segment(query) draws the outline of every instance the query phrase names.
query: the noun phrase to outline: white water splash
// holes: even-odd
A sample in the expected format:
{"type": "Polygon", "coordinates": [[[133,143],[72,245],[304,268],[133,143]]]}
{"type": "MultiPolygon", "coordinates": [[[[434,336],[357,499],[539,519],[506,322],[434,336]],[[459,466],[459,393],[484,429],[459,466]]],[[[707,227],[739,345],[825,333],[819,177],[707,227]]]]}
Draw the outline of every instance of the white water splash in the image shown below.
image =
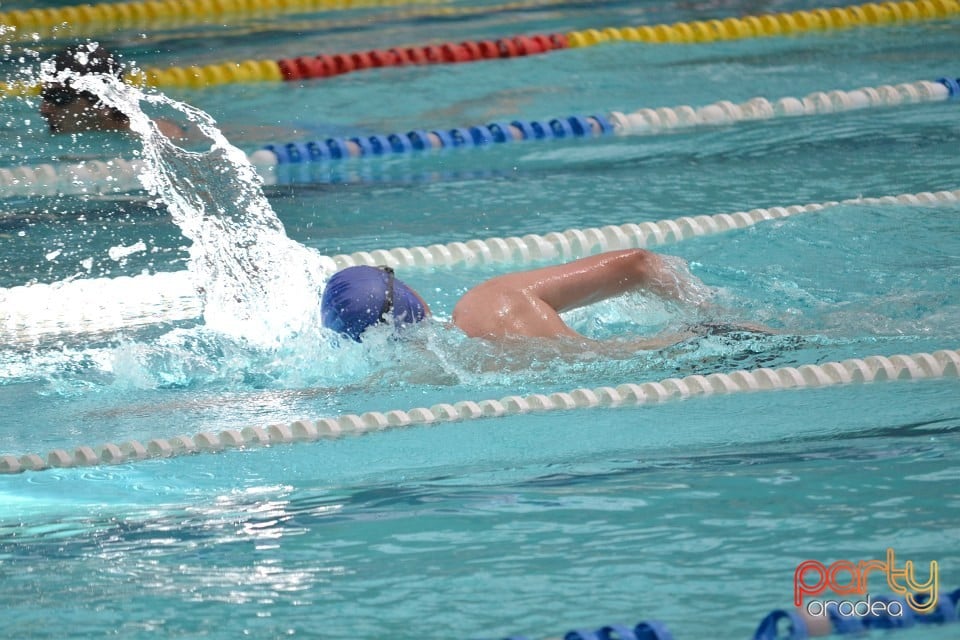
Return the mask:
{"type": "Polygon", "coordinates": [[[191,240],[189,268],[190,278],[202,301],[204,323],[213,330],[263,346],[275,345],[316,320],[319,286],[334,269],[333,261],[289,239],[261,189],[261,179],[242,151],[230,144],[207,113],[159,94],[148,94],[111,76],[56,72],[51,62],[41,65],[40,81],[61,83],[68,79],[74,88],[96,94],[104,104],[122,111],[129,119],[130,130],[141,140],[143,168],[139,176],[142,185],[164,203],[184,235],[191,240]],[[155,107],[169,107],[183,114],[210,142],[209,150],[197,153],[180,148],[160,132],[156,123],[143,111],[143,103],[155,107]]]}
{"type": "Polygon", "coordinates": [[[108,256],[115,261],[119,261],[126,257],[135,253],[147,251],[147,246],[142,240],[129,246],[117,246],[111,247],[108,251],[108,256]]]}

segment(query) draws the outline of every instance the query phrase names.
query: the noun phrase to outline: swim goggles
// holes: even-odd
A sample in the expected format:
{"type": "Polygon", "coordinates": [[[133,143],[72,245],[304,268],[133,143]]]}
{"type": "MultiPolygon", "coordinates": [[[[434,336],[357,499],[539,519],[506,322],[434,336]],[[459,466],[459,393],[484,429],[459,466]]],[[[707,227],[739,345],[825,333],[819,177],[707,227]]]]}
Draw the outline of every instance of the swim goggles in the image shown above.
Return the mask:
{"type": "Polygon", "coordinates": [[[381,310],[380,318],[384,319],[393,311],[394,305],[394,296],[395,274],[394,269],[388,266],[376,266],[387,275],[387,287],[385,293],[384,301],[381,310]]]}

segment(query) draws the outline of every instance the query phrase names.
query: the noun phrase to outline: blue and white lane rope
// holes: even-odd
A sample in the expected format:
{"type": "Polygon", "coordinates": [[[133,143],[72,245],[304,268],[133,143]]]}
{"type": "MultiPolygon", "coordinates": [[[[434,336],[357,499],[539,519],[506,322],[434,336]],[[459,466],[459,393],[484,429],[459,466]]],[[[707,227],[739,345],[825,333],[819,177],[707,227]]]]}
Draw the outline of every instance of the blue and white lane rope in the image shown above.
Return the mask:
{"type": "Polygon", "coordinates": [[[330,138],[320,141],[296,142],[270,145],[251,155],[256,164],[269,165],[273,154],[275,164],[328,161],[364,156],[373,156],[465,147],[480,147],[500,143],[614,135],[652,134],[697,127],[726,125],[746,121],[834,113],[863,109],[942,101],[960,97],[958,79],[942,78],[935,82],[925,81],[862,88],[849,91],[837,90],[813,93],[803,98],[787,97],[772,101],[759,96],[740,104],[725,100],[697,108],[685,105],[677,107],[645,108],[630,113],[612,112],[606,115],[572,116],[547,120],[518,120],[448,130],[416,131],[364,137],[330,138]]]}
{"type": "MultiPolygon", "coordinates": [[[[839,206],[886,205],[935,206],[960,202],[960,190],[955,190],[847,200],[670,219],[654,222],[644,222],[511,237],[496,237],[405,248],[381,249],[320,257],[329,271],[356,265],[380,265],[409,268],[427,268],[481,265],[506,262],[517,265],[557,260],[568,260],[605,251],[634,248],[652,248],[693,238],[747,228],[762,222],[822,211],[839,206]]],[[[196,319],[203,313],[187,270],[128,277],[79,279],[69,282],[24,285],[0,290],[0,342],[30,344],[52,335],[112,331],[131,326],[196,319]]]]}
{"type": "MultiPolygon", "coordinates": [[[[838,613],[839,605],[830,608],[829,622],[831,634],[860,636],[873,630],[883,629],[887,631],[895,629],[912,628],[918,625],[935,625],[954,624],[958,622],[958,605],[960,601],[960,588],[939,596],[936,610],[928,614],[915,614],[901,597],[879,596],[875,601],[900,604],[901,616],[891,615],[886,609],[862,615],[845,615],[838,613]]],[[[652,620],[641,622],[632,627],[617,623],[608,624],[594,630],[570,630],[562,636],[564,640],[673,640],[674,636],[664,623],[652,620]]],[[[823,636],[822,632],[812,634],[804,618],[794,610],[776,609],[763,618],[753,636],[753,640],[806,640],[813,635],[823,636]]],[[[499,640],[531,640],[526,636],[510,636],[499,640]]]]}
{"type": "MultiPolygon", "coordinates": [[[[318,162],[456,148],[473,148],[518,141],[538,141],[611,135],[648,135],[689,128],[726,125],[747,121],[845,112],[854,110],[946,101],[960,98],[960,80],[942,77],[935,82],[926,81],[812,93],[802,98],[786,97],[772,101],[760,96],[739,104],[725,100],[697,108],[689,106],[646,108],[629,113],[613,112],[606,115],[572,116],[544,121],[517,120],[448,130],[418,130],[402,133],[272,144],[250,154],[248,158],[268,186],[289,181],[275,170],[278,165],[318,162]]],[[[74,164],[47,164],[31,167],[0,168],[0,194],[7,196],[58,195],[120,193],[141,188],[137,176],[142,169],[141,161],[118,158],[105,161],[90,161],[74,164]]]]}
{"type": "Polygon", "coordinates": [[[943,350],[932,353],[866,357],[822,364],[774,369],[764,368],[672,378],[654,382],[620,384],[616,387],[581,388],[548,394],[513,395],[497,399],[470,400],[402,410],[375,411],[265,426],[249,426],[245,428],[153,439],[80,446],[72,450],[56,449],[45,453],[8,454],[0,456],[0,474],[70,467],[80,467],[127,463],[145,459],[178,456],[228,449],[275,445],[367,434],[398,428],[536,413],[657,404],[673,400],[747,392],[815,388],[863,383],[960,377],[960,350],[943,350]]]}

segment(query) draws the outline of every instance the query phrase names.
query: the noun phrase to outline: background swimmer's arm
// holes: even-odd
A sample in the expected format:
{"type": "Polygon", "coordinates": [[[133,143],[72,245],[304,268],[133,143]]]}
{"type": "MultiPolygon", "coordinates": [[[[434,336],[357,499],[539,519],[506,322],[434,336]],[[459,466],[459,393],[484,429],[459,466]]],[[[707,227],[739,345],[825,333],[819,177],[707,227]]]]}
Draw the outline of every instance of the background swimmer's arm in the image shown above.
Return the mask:
{"type": "Polygon", "coordinates": [[[161,117],[157,117],[152,119],[160,132],[169,139],[175,142],[206,142],[208,139],[197,126],[189,122],[182,124],[176,121],[161,117]]]}

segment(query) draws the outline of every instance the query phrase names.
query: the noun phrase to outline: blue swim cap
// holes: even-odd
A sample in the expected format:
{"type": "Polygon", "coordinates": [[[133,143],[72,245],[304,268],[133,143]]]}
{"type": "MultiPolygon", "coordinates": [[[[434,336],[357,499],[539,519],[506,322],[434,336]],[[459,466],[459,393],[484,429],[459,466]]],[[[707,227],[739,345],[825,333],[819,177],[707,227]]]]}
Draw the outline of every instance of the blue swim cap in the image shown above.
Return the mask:
{"type": "Polygon", "coordinates": [[[427,308],[410,287],[395,277],[392,269],[388,267],[355,266],[344,269],[334,274],[329,280],[323,292],[321,302],[322,323],[324,327],[334,330],[359,342],[361,334],[372,325],[389,322],[392,316],[395,327],[405,323],[414,323],[426,318],[427,308]]]}

